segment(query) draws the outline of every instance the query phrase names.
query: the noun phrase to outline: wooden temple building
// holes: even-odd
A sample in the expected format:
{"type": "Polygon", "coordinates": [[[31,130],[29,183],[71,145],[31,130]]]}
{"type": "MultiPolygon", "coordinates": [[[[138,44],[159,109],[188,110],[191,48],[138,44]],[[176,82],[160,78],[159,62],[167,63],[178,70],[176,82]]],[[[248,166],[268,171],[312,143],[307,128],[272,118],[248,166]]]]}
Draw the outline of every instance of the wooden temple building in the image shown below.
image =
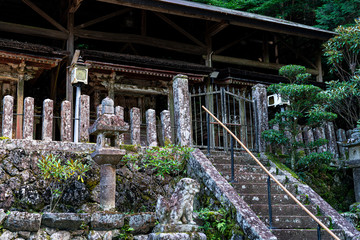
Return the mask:
{"type": "MultiPolygon", "coordinates": [[[[227,122],[242,125],[250,125],[252,115],[255,110],[251,104],[251,87],[259,83],[268,84],[285,81],[277,75],[278,68],[287,64],[297,64],[306,66],[314,81],[322,82],[321,45],[335,33],[279,19],[182,0],[6,0],[1,0],[0,8],[0,97],[10,94],[15,97],[17,126],[21,125],[23,98],[29,96],[34,97],[36,106],[41,107],[41,102],[47,98],[54,100],[55,114],[59,111],[61,101],[66,99],[74,103],[74,87],[70,84],[69,67],[76,50],[80,50],[80,57],[90,66],[88,84],[82,87],[82,93],[91,96],[91,116],[96,117],[96,107],[106,95],[114,99],[115,104],[125,107],[125,121],[130,107],[140,107],[143,116],[147,108],[155,109],[158,115],[164,109],[171,109],[172,93],[172,78],[178,74],[188,75],[192,104],[192,111],[195,145],[205,145],[202,138],[205,116],[200,113],[198,107],[206,101],[206,94],[212,93],[212,109],[220,113],[228,110],[227,122]]],[[[16,136],[21,139],[21,127],[17,127],[16,136]]],[[[220,139],[216,144],[225,141],[220,139]]]]}

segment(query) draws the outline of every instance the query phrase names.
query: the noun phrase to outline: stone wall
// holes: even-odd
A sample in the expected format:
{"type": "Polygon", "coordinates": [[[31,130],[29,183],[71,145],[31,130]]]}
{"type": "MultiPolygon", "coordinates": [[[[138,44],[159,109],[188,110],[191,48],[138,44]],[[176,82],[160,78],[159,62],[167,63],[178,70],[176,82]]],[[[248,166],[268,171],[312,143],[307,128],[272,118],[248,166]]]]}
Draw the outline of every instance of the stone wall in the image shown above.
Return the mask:
{"type": "MultiPolygon", "coordinates": [[[[14,140],[6,139],[0,141],[0,209],[8,210],[31,211],[40,212],[47,211],[47,206],[50,200],[50,191],[46,187],[46,183],[41,177],[37,163],[38,159],[51,153],[57,155],[64,161],[70,159],[80,159],[84,162],[91,165],[91,169],[87,172],[83,183],[80,181],[76,181],[71,184],[69,189],[64,192],[64,196],[58,207],[57,211],[69,212],[88,211],[99,203],[99,166],[93,162],[89,154],[95,150],[95,144],[63,142],[48,141],[50,142],[30,140],[14,140]]],[[[116,169],[116,191],[116,207],[119,212],[129,212],[154,211],[158,194],[166,195],[172,192],[173,179],[169,176],[164,178],[156,177],[153,172],[129,162],[129,163],[116,169]]]]}
{"type": "Polygon", "coordinates": [[[42,214],[38,213],[19,212],[19,211],[6,212],[0,208],[0,225],[3,226],[3,231],[0,237],[1,240],[26,240],[54,239],[68,240],[72,239],[81,240],[100,240],[123,239],[121,234],[129,234],[129,229],[132,229],[131,234],[137,239],[147,239],[147,234],[151,232],[155,225],[156,221],[155,214],[150,212],[139,213],[135,214],[129,214],[102,212],[88,213],[46,213],[42,214]]]}

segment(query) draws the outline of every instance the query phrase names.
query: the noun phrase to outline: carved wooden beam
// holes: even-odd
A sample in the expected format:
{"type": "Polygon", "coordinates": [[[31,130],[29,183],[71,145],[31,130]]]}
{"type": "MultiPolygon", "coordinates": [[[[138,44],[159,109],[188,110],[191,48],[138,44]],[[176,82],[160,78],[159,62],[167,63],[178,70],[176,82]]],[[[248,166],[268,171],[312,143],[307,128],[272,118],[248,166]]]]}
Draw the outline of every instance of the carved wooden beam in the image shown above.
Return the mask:
{"type": "Polygon", "coordinates": [[[68,33],[68,31],[60,24],[52,18],[42,10],[29,0],[22,0],[22,1],[36,12],[50,23],[54,26],[61,31],[65,33],[68,33]]]}
{"type": "Polygon", "coordinates": [[[71,6],[70,4],[69,11],[67,12],[71,13],[75,13],[77,11],[81,4],[83,0],[74,0],[72,1],[71,2],[71,6]]]}

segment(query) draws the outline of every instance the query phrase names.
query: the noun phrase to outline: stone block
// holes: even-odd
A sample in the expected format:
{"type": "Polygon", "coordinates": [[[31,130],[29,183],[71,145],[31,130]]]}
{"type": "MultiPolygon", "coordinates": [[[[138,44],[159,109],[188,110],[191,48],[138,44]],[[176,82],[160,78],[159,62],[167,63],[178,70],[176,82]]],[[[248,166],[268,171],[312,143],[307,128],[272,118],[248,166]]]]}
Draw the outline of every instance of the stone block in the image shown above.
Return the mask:
{"type": "Polygon", "coordinates": [[[140,139],[140,127],[141,121],[140,110],[141,109],[133,107],[135,108],[131,108],[130,113],[130,123],[131,141],[132,145],[139,145],[141,144],[140,139]]]}
{"type": "Polygon", "coordinates": [[[172,136],[171,125],[170,112],[167,110],[163,110],[160,115],[161,119],[162,135],[162,140],[164,144],[167,142],[172,143],[172,136]]]}
{"type": "Polygon", "coordinates": [[[178,74],[173,79],[173,84],[174,106],[174,116],[177,142],[182,146],[192,146],[191,133],[191,120],[189,94],[188,81],[188,77],[184,75],[178,74]]]}
{"type": "Polygon", "coordinates": [[[61,105],[61,128],[60,132],[61,136],[61,141],[71,141],[72,139],[72,133],[71,106],[71,102],[69,101],[63,101],[61,105]]]}
{"type": "Polygon", "coordinates": [[[125,216],[123,214],[113,213],[97,212],[99,213],[94,213],[91,218],[91,225],[92,229],[97,230],[103,230],[120,229],[124,224],[124,218],[125,216]]]}
{"type": "Polygon", "coordinates": [[[35,232],[39,230],[40,229],[41,221],[41,214],[34,213],[20,212],[14,211],[9,214],[8,217],[5,222],[4,227],[5,228],[11,231],[26,231],[35,232]]]}
{"type": "Polygon", "coordinates": [[[6,230],[1,234],[0,239],[1,240],[12,240],[16,238],[17,237],[17,233],[14,233],[10,231],[6,230]]]}
{"type": "Polygon", "coordinates": [[[140,213],[138,214],[131,215],[127,218],[129,218],[129,226],[135,230],[131,232],[134,234],[137,234],[146,233],[150,232],[153,227],[155,227],[156,219],[155,214],[153,213],[140,213]]]}
{"type": "Polygon", "coordinates": [[[8,95],[4,97],[3,102],[3,106],[2,125],[2,136],[5,137],[12,139],[12,135],[13,117],[13,112],[14,98],[11,96],[8,95]]]}
{"type": "Polygon", "coordinates": [[[32,140],[33,138],[33,134],[34,116],[34,98],[30,97],[26,97],[24,100],[24,110],[23,129],[23,139],[27,139],[32,140]]]}
{"type": "Polygon", "coordinates": [[[146,112],[146,123],[147,141],[147,145],[150,147],[156,147],[157,145],[157,140],[156,123],[156,119],[155,110],[151,109],[148,109],[146,112]]]}
{"type": "Polygon", "coordinates": [[[42,217],[42,225],[47,227],[54,228],[61,230],[79,230],[82,224],[87,224],[89,223],[91,218],[89,214],[83,213],[44,213],[42,217]]]}
{"type": "Polygon", "coordinates": [[[90,125],[90,97],[86,95],[81,95],[80,98],[80,142],[88,142],[89,140],[89,134],[88,130],[90,125]]]}
{"type": "Polygon", "coordinates": [[[53,101],[49,99],[45,99],[43,103],[43,107],[42,132],[42,140],[47,141],[52,141],[53,120],[53,101]]]}

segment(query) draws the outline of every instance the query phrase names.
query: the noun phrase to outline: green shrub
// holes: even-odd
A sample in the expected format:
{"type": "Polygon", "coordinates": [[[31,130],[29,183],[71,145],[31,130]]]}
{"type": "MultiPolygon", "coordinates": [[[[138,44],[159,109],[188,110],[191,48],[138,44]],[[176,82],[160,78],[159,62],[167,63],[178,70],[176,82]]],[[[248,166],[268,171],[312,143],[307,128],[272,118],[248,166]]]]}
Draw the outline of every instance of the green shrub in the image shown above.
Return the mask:
{"type": "Polygon", "coordinates": [[[50,213],[55,209],[61,198],[65,189],[74,181],[77,180],[84,182],[85,173],[90,169],[89,165],[85,164],[78,160],[74,160],[70,159],[64,163],[62,161],[57,155],[50,154],[46,156],[41,156],[41,159],[39,159],[37,164],[40,170],[41,175],[48,184],[51,193],[50,206],[50,213]]]}

